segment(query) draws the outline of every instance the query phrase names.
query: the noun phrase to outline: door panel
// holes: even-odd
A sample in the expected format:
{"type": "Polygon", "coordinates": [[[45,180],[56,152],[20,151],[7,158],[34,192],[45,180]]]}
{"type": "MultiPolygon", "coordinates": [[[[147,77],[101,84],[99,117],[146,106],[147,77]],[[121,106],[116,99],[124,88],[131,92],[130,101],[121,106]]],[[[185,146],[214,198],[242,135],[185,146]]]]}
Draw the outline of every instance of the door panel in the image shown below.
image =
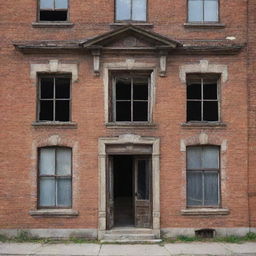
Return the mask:
{"type": "Polygon", "coordinates": [[[107,229],[111,229],[114,225],[114,178],[113,161],[113,157],[111,156],[108,157],[107,170],[107,177],[106,175],[107,183],[107,223],[107,229]]]}

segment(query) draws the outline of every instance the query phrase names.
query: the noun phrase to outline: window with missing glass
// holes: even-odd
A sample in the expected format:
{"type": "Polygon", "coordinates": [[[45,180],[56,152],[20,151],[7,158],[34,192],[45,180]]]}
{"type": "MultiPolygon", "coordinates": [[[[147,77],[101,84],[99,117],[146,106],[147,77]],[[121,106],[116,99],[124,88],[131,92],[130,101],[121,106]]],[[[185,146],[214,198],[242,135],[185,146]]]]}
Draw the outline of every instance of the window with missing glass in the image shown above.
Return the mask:
{"type": "Polygon", "coordinates": [[[192,146],[187,148],[187,207],[215,207],[219,206],[220,202],[220,171],[219,150],[219,146],[192,146]]]}
{"type": "Polygon", "coordinates": [[[60,22],[67,21],[68,19],[68,0],[37,0],[39,1],[38,14],[38,19],[39,21],[52,22],[60,22]]]}
{"type": "Polygon", "coordinates": [[[115,0],[115,20],[118,21],[138,21],[145,22],[147,19],[147,0],[115,0]]]}
{"type": "Polygon", "coordinates": [[[188,0],[188,22],[195,23],[215,23],[219,22],[219,0],[188,0]]]}
{"type": "Polygon", "coordinates": [[[70,76],[62,75],[45,75],[39,76],[38,103],[38,112],[37,121],[43,122],[46,121],[51,121],[56,122],[54,121],[65,122],[70,121],[71,117],[70,111],[71,101],[71,87],[70,89],[71,78],[70,76]]]}
{"type": "Polygon", "coordinates": [[[187,78],[187,121],[190,122],[195,121],[206,122],[210,122],[219,121],[219,111],[220,113],[219,106],[220,105],[219,98],[219,85],[218,87],[219,80],[219,76],[210,74],[208,75],[188,75],[187,78]]]}
{"type": "Polygon", "coordinates": [[[72,205],[72,151],[70,148],[62,147],[46,147],[39,149],[39,178],[38,183],[39,187],[38,192],[39,190],[38,204],[39,208],[70,208],[72,205]]]}

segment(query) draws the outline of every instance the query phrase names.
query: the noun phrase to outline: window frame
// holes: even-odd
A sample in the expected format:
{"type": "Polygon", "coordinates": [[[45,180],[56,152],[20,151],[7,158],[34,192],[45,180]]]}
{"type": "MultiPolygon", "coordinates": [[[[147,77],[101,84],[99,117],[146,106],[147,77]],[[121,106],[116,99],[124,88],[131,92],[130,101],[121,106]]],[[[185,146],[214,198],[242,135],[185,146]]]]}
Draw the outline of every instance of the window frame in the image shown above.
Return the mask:
{"type": "MultiPolygon", "coordinates": [[[[152,121],[152,115],[151,111],[152,103],[152,74],[153,70],[136,70],[130,71],[120,70],[118,71],[111,71],[109,78],[109,86],[108,113],[109,113],[108,117],[108,121],[111,123],[118,125],[123,125],[128,124],[132,125],[141,124],[150,124],[152,121]],[[116,86],[116,79],[119,77],[130,77],[131,79],[143,77],[147,77],[148,79],[148,99],[143,101],[147,101],[148,105],[147,112],[147,121],[133,121],[133,94],[131,94],[131,121],[116,121],[116,90],[115,92],[116,86]]],[[[131,92],[133,91],[132,87],[133,87],[131,84],[131,92]]]]}
{"type": "Polygon", "coordinates": [[[57,10],[62,11],[67,11],[67,17],[65,21],[59,20],[49,21],[41,20],[40,17],[40,11],[43,10],[55,11],[56,9],[55,8],[55,0],[54,1],[54,9],[41,9],[40,6],[40,2],[43,0],[38,0],[37,7],[37,22],[40,23],[66,23],[70,21],[69,12],[70,14],[70,2],[71,1],[67,0],[67,9],[57,9],[57,10]]]}
{"type": "Polygon", "coordinates": [[[221,208],[222,206],[221,193],[221,147],[216,145],[212,145],[206,144],[208,145],[199,145],[187,146],[186,149],[186,207],[187,209],[191,209],[196,208],[194,209],[203,208],[221,208]],[[188,148],[196,148],[198,147],[202,148],[207,147],[213,147],[218,149],[218,159],[219,167],[218,169],[212,168],[192,169],[188,169],[188,148]],[[191,172],[195,172],[202,173],[202,205],[189,205],[188,202],[189,195],[188,194],[188,173],[191,172]],[[204,202],[204,195],[205,191],[204,188],[204,177],[207,172],[217,173],[218,175],[218,203],[215,205],[205,205],[204,202]]]}
{"type": "Polygon", "coordinates": [[[72,75],[68,73],[56,74],[58,73],[38,73],[37,78],[37,95],[36,114],[36,122],[39,123],[68,123],[72,122],[72,75]],[[68,100],[69,102],[69,120],[67,121],[56,121],[55,119],[56,115],[55,111],[56,107],[55,88],[55,79],[57,78],[69,78],[70,82],[69,85],[69,89],[70,97],[68,98],[58,99],[61,100],[68,100]],[[41,79],[44,78],[54,78],[54,92],[53,99],[49,99],[53,101],[53,120],[40,120],[40,112],[41,92],[41,79]]]}
{"type": "Polygon", "coordinates": [[[221,18],[220,11],[220,0],[217,0],[218,4],[217,13],[218,11],[217,15],[218,19],[217,21],[205,21],[204,12],[204,6],[205,0],[203,0],[203,20],[201,21],[190,21],[189,18],[189,1],[191,0],[187,0],[187,23],[190,24],[217,24],[221,23],[220,16],[221,18]]]}
{"type": "Polygon", "coordinates": [[[133,20],[132,17],[132,4],[133,0],[129,0],[131,1],[131,6],[130,15],[131,19],[125,20],[118,20],[117,17],[117,3],[115,3],[119,0],[115,0],[114,3],[114,22],[117,23],[147,23],[148,21],[148,0],[144,0],[146,1],[146,19],[144,20],[138,21],[140,20],[133,20]]]}
{"type": "Polygon", "coordinates": [[[220,93],[221,87],[221,75],[216,73],[203,73],[205,74],[199,73],[187,73],[186,76],[186,123],[217,123],[221,122],[221,91],[220,93]],[[218,103],[218,111],[217,109],[218,116],[218,120],[212,121],[210,121],[204,120],[203,114],[204,116],[204,109],[203,105],[204,101],[217,101],[218,103]],[[204,84],[202,81],[205,79],[216,79],[216,83],[217,87],[216,86],[217,92],[217,100],[209,99],[204,99],[203,96],[204,98],[203,92],[204,84]],[[187,94],[189,80],[196,78],[201,80],[201,99],[188,99],[187,94]],[[188,102],[190,101],[200,101],[201,103],[201,119],[200,121],[196,120],[188,120],[188,102]]]}
{"type": "Polygon", "coordinates": [[[38,158],[37,165],[37,209],[72,209],[73,207],[73,150],[71,147],[65,146],[45,146],[43,147],[39,147],[37,151],[38,158]],[[55,206],[41,206],[40,203],[40,183],[41,177],[53,177],[55,182],[55,193],[54,198],[55,196],[55,206]],[[66,177],[70,177],[71,189],[71,202],[70,206],[57,206],[56,203],[56,181],[58,177],[64,178],[66,177]],[[55,158],[54,156],[55,164],[55,175],[40,175],[40,165],[41,153],[41,149],[47,149],[47,148],[51,149],[55,149],[55,158]],[[70,175],[56,175],[56,171],[57,153],[56,153],[58,149],[68,149],[70,150],[71,158],[71,168],[70,175]]]}

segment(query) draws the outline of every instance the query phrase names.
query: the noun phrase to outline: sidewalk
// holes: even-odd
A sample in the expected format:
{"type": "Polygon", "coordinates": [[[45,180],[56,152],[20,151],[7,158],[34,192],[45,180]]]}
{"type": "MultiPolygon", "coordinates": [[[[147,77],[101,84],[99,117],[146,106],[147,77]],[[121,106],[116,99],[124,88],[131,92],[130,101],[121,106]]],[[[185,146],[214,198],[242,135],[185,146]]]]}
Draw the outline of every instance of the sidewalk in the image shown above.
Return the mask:
{"type": "Polygon", "coordinates": [[[161,245],[140,244],[132,245],[102,244],[51,244],[29,243],[0,243],[0,255],[32,255],[49,256],[53,255],[70,256],[113,256],[160,256],[183,255],[239,255],[256,256],[256,243],[249,242],[240,244],[224,243],[208,243],[195,242],[191,243],[177,243],[161,245]]]}

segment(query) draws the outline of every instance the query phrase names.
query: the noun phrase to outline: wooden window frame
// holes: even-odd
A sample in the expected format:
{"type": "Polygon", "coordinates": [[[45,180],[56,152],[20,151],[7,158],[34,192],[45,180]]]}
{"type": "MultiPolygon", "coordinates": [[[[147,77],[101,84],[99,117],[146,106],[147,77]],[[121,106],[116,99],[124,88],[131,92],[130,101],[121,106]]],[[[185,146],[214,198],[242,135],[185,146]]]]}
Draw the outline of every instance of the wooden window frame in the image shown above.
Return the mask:
{"type": "Polygon", "coordinates": [[[72,83],[72,79],[71,75],[67,74],[53,74],[49,73],[51,74],[39,74],[38,77],[38,83],[37,89],[38,87],[37,94],[37,109],[36,114],[37,112],[36,118],[37,122],[53,122],[51,123],[58,122],[62,122],[66,123],[71,122],[72,118],[72,91],[71,87],[72,83]],[[56,100],[64,100],[69,101],[69,120],[67,121],[57,121],[55,120],[56,112],[55,110],[56,108],[55,86],[55,82],[56,78],[68,78],[70,81],[69,85],[69,89],[70,97],[68,98],[59,98],[56,100]],[[53,98],[51,99],[42,99],[45,100],[52,100],[53,102],[53,120],[40,120],[40,102],[42,101],[41,96],[41,79],[43,78],[52,78],[54,79],[53,94],[53,98]]]}
{"type": "Polygon", "coordinates": [[[205,146],[199,145],[195,145],[197,146],[188,146],[187,149],[190,148],[194,148],[199,147],[203,148],[208,146],[217,148],[218,150],[218,156],[219,168],[217,169],[213,168],[193,169],[189,169],[187,168],[188,158],[188,153],[186,153],[186,206],[188,209],[195,208],[221,208],[221,167],[220,156],[221,158],[220,151],[220,146],[212,145],[203,145],[205,146]],[[195,172],[202,173],[202,205],[189,205],[188,202],[188,196],[189,198],[188,191],[188,172],[195,172]],[[215,205],[205,205],[204,202],[204,177],[206,172],[210,172],[217,173],[218,175],[218,203],[215,205]]]}
{"type": "Polygon", "coordinates": [[[115,0],[114,3],[114,19],[115,23],[125,23],[129,22],[136,23],[147,23],[148,21],[148,0],[144,0],[146,1],[146,19],[144,20],[133,20],[132,17],[133,8],[132,6],[133,0],[130,0],[131,5],[130,8],[130,15],[131,19],[125,20],[119,20],[116,18],[117,10],[117,5],[116,1],[117,1],[119,0],[115,0]]]}
{"type": "Polygon", "coordinates": [[[201,21],[190,21],[189,18],[189,1],[191,0],[187,0],[187,23],[190,24],[219,24],[221,22],[220,19],[220,0],[217,0],[218,6],[217,11],[218,21],[205,21],[204,9],[204,5],[206,0],[202,0],[203,2],[203,20],[201,21]]]}
{"type": "Polygon", "coordinates": [[[54,2],[54,8],[52,9],[41,9],[40,6],[40,2],[43,0],[38,0],[37,9],[37,22],[44,23],[65,23],[69,22],[70,19],[69,18],[70,1],[68,0],[67,1],[68,5],[67,8],[59,9],[55,9],[55,1],[57,0],[53,0],[54,2]],[[40,20],[40,12],[41,10],[50,11],[56,11],[54,10],[63,11],[67,11],[67,19],[65,21],[59,20],[50,21],[40,20]]]}
{"type": "Polygon", "coordinates": [[[37,209],[72,209],[73,205],[73,155],[72,148],[68,147],[58,146],[45,146],[47,147],[42,147],[38,148],[38,166],[37,171],[38,169],[37,190],[37,195],[38,193],[37,202],[37,209]],[[41,206],[40,203],[40,183],[41,177],[49,177],[54,178],[55,184],[55,206],[41,206]],[[71,186],[71,205],[69,206],[57,206],[57,202],[56,197],[57,199],[57,193],[56,188],[57,188],[56,184],[56,180],[59,178],[70,178],[71,186]],[[41,149],[46,149],[48,148],[55,149],[55,175],[41,175],[40,172],[40,167],[41,149]],[[56,158],[57,150],[59,149],[68,149],[70,150],[71,158],[71,170],[70,175],[56,175],[57,157],[56,158]]]}

